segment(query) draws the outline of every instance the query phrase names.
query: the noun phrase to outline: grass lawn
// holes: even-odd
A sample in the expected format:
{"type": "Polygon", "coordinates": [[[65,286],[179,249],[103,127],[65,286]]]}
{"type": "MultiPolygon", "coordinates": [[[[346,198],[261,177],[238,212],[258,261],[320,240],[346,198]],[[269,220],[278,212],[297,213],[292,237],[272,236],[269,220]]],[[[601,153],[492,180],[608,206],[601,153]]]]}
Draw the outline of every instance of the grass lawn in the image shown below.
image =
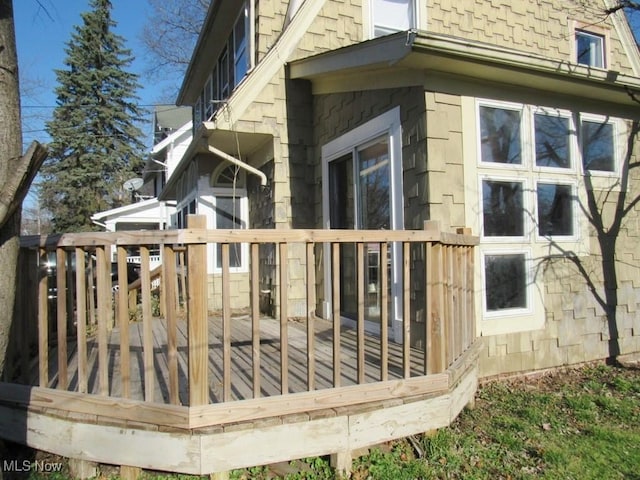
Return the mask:
{"type": "MultiPolygon", "coordinates": [[[[429,435],[413,437],[374,448],[368,455],[355,460],[352,478],[357,480],[372,479],[531,479],[535,478],[562,479],[640,479],[640,370],[619,368],[601,365],[571,369],[529,377],[488,383],[479,388],[474,409],[464,411],[451,426],[429,435]]],[[[231,479],[330,479],[336,477],[325,458],[315,458],[291,463],[283,468],[259,467],[232,472],[231,479]]],[[[184,479],[195,477],[172,476],[144,473],[147,479],[184,479]]],[[[106,471],[103,478],[112,478],[106,471]]]]}

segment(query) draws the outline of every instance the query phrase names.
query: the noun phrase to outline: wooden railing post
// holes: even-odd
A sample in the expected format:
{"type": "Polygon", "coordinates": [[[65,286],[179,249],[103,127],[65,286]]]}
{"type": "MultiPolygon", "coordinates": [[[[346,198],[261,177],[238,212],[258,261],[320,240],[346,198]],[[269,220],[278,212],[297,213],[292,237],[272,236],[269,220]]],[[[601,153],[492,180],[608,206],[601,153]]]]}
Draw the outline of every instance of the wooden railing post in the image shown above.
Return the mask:
{"type": "MultiPolygon", "coordinates": [[[[208,403],[208,330],[207,307],[207,246],[205,242],[201,244],[190,244],[187,248],[188,331],[188,350],[189,406],[203,405],[208,403]]],[[[206,229],[206,216],[188,215],[187,220],[189,229],[206,229]]]]}
{"type": "MultiPolygon", "coordinates": [[[[426,317],[425,328],[426,340],[425,344],[427,361],[427,374],[443,373],[445,366],[445,346],[446,338],[444,334],[443,319],[443,307],[444,301],[442,253],[442,244],[429,241],[426,245],[426,263],[425,267],[427,295],[426,302],[426,317]]],[[[433,221],[426,221],[424,230],[439,232],[440,228],[439,222],[433,221]]]]}

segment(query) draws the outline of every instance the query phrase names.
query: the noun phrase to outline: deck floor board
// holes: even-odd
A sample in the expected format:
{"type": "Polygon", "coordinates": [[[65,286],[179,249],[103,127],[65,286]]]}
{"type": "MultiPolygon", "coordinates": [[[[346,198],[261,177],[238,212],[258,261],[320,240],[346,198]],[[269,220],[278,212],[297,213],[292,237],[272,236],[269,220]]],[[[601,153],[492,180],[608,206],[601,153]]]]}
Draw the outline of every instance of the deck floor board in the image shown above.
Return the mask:
{"type": "MultiPolygon", "coordinates": [[[[251,317],[247,315],[231,318],[231,399],[237,400],[254,398],[251,317]]],[[[266,317],[260,319],[260,395],[264,397],[280,395],[280,320],[266,317]]],[[[290,321],[287,326],[287,337],[289,356],[288,384],[290,393],[307,391],[307,333],[305,323],[290,321]]],[[[153,402],[169,403],[168,335],[166,320],[159,318],[152,320],[154,385],[153,402]]],[[[317,390],[331,388],[333,384],[333,336],[331,322],[316,318],[315,323],[315,386],[317,390]]],[[[223,365],[222,320],[219,316],[210,316],[208,325],[209,363],[208,374],[209,396],[212,403],[223,402],[223,365]]],[[[130,399],[144,400],[144,335],[142,322],[133,322],[129,324],[130,351],[130,399]]],[[[355,330],[342,326],[340,340],[341,386],[357,384],[357,336],[355,330]]],[[[110,331],[108,340],[109,396],[123,397],[119,327],[110,331]]],[[[188,404],[188,371],[187,344],[188,326],[186,320],[177,320],[177,351],[179,398],[181,404],[188,404]]],[[[365,382],[372,383],[380,380],[380,339],[372,334],[365,334],[365,382]]],[[[98,371],[98,345],[95,338],[89,337],[87,344],[88,393],[98,394],[100,390],[98,371]]],[[[68,362],[69,390],[78,391],[78,360],[75,339],[71,338],[68,344],[68,362]]],[[[389,342],[389,380],[402,378],[402,349],[400,344],[389,342]]],[[[423,375],[423,354],[421,350],[411,349],[411,376],[423,375]]],[[[49,375],[52,387],[57,385],[57,353],[54,348],[49,354],[49,375]]],[[[37,371],[32,381],[37,382],[37,371]]]]}

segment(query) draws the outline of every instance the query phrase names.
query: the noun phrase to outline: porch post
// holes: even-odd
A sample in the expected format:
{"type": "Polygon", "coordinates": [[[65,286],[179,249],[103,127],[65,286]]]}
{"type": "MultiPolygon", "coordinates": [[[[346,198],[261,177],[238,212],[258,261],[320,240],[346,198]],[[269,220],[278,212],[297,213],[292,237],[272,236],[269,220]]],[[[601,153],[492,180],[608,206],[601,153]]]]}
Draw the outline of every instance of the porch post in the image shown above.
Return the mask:
{"type": "MultiPolygon", "coordinates": [[[[208,337],[207,298],[207,243],[187,245],[187,263],[188,318],[188,364],[189,386],[189,406],[203,405],[208,403],[208,337]]],[[[187,218],[187,225],[189,229],[206,229],[206,216],[190,215],[187,218]]]]}

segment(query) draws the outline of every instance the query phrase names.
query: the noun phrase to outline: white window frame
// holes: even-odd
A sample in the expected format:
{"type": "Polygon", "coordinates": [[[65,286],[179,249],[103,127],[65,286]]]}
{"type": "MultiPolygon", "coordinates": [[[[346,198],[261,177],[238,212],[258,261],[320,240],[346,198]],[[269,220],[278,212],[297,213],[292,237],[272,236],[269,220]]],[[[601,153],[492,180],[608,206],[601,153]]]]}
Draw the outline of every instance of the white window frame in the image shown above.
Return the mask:
{"type": "MultiPolygon", "coordinates": [[[[247,191],[243,188],[214,187],[209,191],[210,195],[209,199],[211,203],[212,213],[212,229],[217,229],[215,209],[219,198],[235,198],[239,200],[240,210],[238,217],[241,224],[241,229],[248,229],[248,224],[249,212],[247,191]]],[[[230,273],[245,273],[249,271],[248,265],[249,265],[249,243],[240,243],[241,253],[241,262],[239,267],[229,267],[230,273]]],[[[216,244],[212,244],[211,249],[209,253],[212,259],[211,264],[213,273],[222,273],[221,263],[221,259],[218,259],[216,244]]]]}
{"type": "Polygon", "coordinates": [[[569,153],[569,167],[565,168],[560,167],[540,166],[536,165],[535,138],[535,115],[539,114],[567,119],[569,123],[569,132],[576,132],[576,121],[571,112],[561,109],[555,109],[537,106],[531,106],[531,118],[530,133],[532,141],[532,167],[534,172],[540,172],[540,174],[549,175],[556,173],[563,175],[573,175],[578,171],[577,164],[579,160],[579,151],[575,133],[569,135],[568,147],[569,153]]]}
{"type": "Polygon", "coordinates": [[[606,179],[618,179],[620,176],[620,164],[624,154],[623,150],[624,142],[620,142],[621,135],[626,135],[626,129],[618,119],[598,115],[588,114],[580,114],[578,133],[580,147],[579,150],[580,154],[579,159],[581,175],[588,175],[592,177],[600,177],[606,179]],[[589,170],[585,169],[583,160],[584,146],[584,139],[582,127],[584,121],[596,123],[604,123],[611,124],[613,128],[612,139],[613,143],[612,147],[613,155],[613,171],[595,170],[589,170]]]}
{"type": "Polygon", "coordinates": [[[530,128],[525,107],[521,104],[506,102],[499,102],[481,99],[476,104],[476,111],[475,116],[477,120],[476,134],[477,142],[477,159],[478,165],[484,169],[495,169],[496,171],[503,172],[511,171],[515,172],[527,170],[528,154],[528,148],[527,133],[530,128]],[[480,117],[480,111],[481,107],[498,108],[520,112],[521,120],[520,128],[521,150],[521,163],[517,164],[493,162],[486,162],[482,160],[482,139],[480,117]]]}
{"type": "Polygon", "coordinates": [[[250,32],[249,23],[249,8],[248,3],[245,2],[234,24],[232,33],[233,53],[233,70],[234,74],[233,83],[234,88],[245,78],[250,68],[250,47],[249,36],[250,32]],[[247,66],[240,79],[237,78],[238,54],[240,45],[238,45],[238,39],[236,39],[236,27],[241,21],[244,25],[243,27],[244,37],[241,50],[246,54],[247,66]]]}
{"type": "Polygon", "coordinates": [[[530,183],[527,178],[493,174],[487,173],[483,173],[478,176],[479,180],[478,191],[480,195],[479,209],[480,223],[480,235],[483,243],[520,243],[528,241],[531,236],[530,234],[531,230],[530,223],[527,219],[527,214],[531,215],[533,211],[533,206],[529,197],[526,193],[531,188],[530,183]],[[484,230],[484,220],[483,183],[488,180],[499,182],[503,182],[522,183],[523,229],[523,235],[519,236],[486,236],[484,230]]]}
{"type": "MultiPolygon", "coordinates": [[[[400,230],[404,228],[404,211],[402,169],[402,134],[400,112],[400,107],[395,107],[358,127],[323,145],[321,149],[322,164],[323,218],[324,228],[330,228],[329,167],[329,163],[348,154],[353,154],[355,159],[358,148],[382,136],[387,136],[389,148],[390,176],[390,205],[391,221],[390,230],[400,230]]],[[[392,243],[391,248],[394,263],[391,277],[393,302],[392,319],[392,334],[395,340],[402,339],[402,273],[401,248],[392,243]]],[[[323,305],[323,317],[329,319],[332,315],[332,294],[330,282],[325,282],[325,301],[323,305]]],[[[330,262],[325,262],[324,273],[326,279],[331,277],[331,267],[330,262]]],[[[325,258],[330,258],[330,245],[324,245],[325,258]]]]}
{"type": "Polygon", "coordinates": [[[585,68],[602,70],[603,69],[607,69],[611,62],[612,57],[610,29],[602,24],[597,24],[592,22],[588,23],[577,20],[569,20],[569,31],[574,33],[570,37],[570,50],[571,54],[570,61],[585,68]],[[603,63],[602,67],[589,66],[582,64],[578,64],[578,59],[577,40],[576,33],[581,32],[602,38],[602,45],[603,63]]]}
{"type": "MultiPolygon", "coordinates": [[[[545,287],[542,277],[536,274],[536,259],[553,254],[552,242],[567,251],[571,251],[580,256],[590,254],[589,224],[580,206],[586,204],[585,175],[583,171],[582,152],[579,142],[581,119],[604,121],[605,117],[525,104],[463,97],[463,109],[475,115],[465,115],[464,126],[466,131],[475,132],[475,136],[465,138],[464,155],[476,160],[465,169],[466,183],[470,198],[478,198],[478,204],[467,202],[466,210],[471,226],[481,234],[481,242],[477,252],[477,262],[482,267],[476,270],[476,284],[481,286],[476,303],[478,331],[484,336],[535,330],[545,327],[544,295],[545,287]],[[527,309],[506,309],[502,311],[487,311],[486,298],[485,255],[525,253],[528,267],[527,309]],[[521,137],[523,163],[518,165],[481,162],[480,106],[522,110],[521,125],[524,130],[521,137]],[[527,192],[522,200],[526,224],[523,237],[484,237],[483,227],[484,210],[482,182],[486,180],[523,182],[523,190],[527,192]],[[539,235],[538,188],[539,183],[570,186],[573,205],[572,235],[539,235]],[[536,166],[535,114],[556,115],[568,121],[568,147],[569,162],[567,167],[547,166],[536,166]]],[[[619,182],[620,162],[623,157],[620,138],[627,133],[624,120],[607,118],[614,126],[614,155],[617,168],[615,172],[602,172],[594,171],[588,176],[596,188],[600,188],[608,182],[609,187],[619,182]]]]}
{"type": "Polygon", "coordinates": [[[570,242],[576,243],[588,236],[587,232],[582,232],[580,218],[581,213],[579,205],[580,200],[579,195],[577,178],[573,180],[569,179],[559,178],[557,179],[552,176],[545,176],[536,179],[533,191],[533,212],[535,220],[534,223],[534,237],[536,242],[546,244],[553,242],[557,243],[570,242]],[[576,204],[573,209],[572,228],[572,235],[540,235],[538,225],[539,221],[538,200],[538,183],[568,186],[571,188],[571,197],[576,204]]]}
{"type": "MultiPolygon", "coordinates": [[[[374,0],[363,0],[362,5],[364,38],[369,39],[376,38],[375,32],[374,15],[374,0]]],[[[426,30],[427,29],[425,17],[421,12],[426,12],[426,7],[425,0],[408,0],[412,2],[413,12],[413,25],[410,26],[410,29],[426,30]]],[[[388,33],[394,33],[391,29],[388,33]]],[[[395,31],[404,31],[399,29],[395,31]]]]}
{"type": "Polygon", "coordinates": [[[606,38],[604,35],[586,30],[582,29],[575,29],[575,60],[577,64],[583,65],[590,68],[605,69],[607,64],[607,59],[605,43],[606,43],[606,38]],[[594,59],[589,59],[589,63],[579,63],[578,53],[579,54],[577,45],[578,41],[578,37],[581,37],[599,40],[600,42],[599,47],[602,65],[598,65],[591,63],[594,59]]]}
{"type": "Polygon", "coordinates": [[[535,291],[535,281],[532,268],[533,260],[531,249],[515,246],[497,249],[495,246],[493,248],[483,249],[481,254],[482,298],[482,308],[485,320],[500,319],[511,319],[515,317],[523,317],[532,316],[535,311],[534,307],[535,291]],[[525,255],[525,261],[527,304],[524,308],[514,308],[495,311],[488,311],[486,301],[486,279],[484,274],[485,270],[485,260],[487,256],[505,256],[519,254],[525,255]]]}

